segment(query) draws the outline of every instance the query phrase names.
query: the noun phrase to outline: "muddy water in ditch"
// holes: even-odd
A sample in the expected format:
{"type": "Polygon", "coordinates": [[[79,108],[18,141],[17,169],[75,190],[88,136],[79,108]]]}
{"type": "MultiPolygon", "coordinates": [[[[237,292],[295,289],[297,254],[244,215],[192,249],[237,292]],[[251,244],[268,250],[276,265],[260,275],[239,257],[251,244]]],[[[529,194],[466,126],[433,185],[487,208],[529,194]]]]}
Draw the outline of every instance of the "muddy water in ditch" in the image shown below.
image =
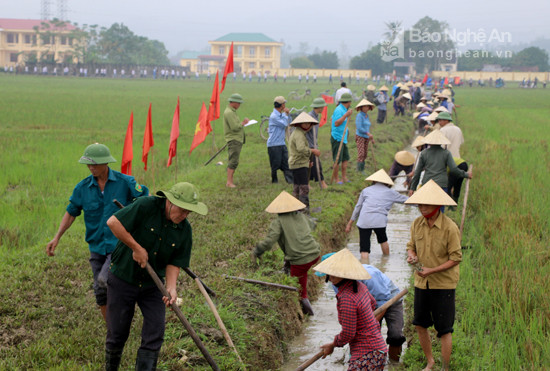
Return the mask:
{"type": "MultiPolygon", "coordinates": [[[[420,215],[416,207],[396,203],[392,208],[388,216],[387,234],[390,247],[390,256],[383,256],[374,232],[371,238],[371,245],[370,264],[376,267],[386,274],[401,290],[408,287],[408,280],[414,270],[406,263],[406,244],[410,237],[410,227],[414,219],[420,215]]],[[[301,364],[319,352],[320,345],[330,342],[341,329],[337,317],[335,294],[328,283],[319,298],[313,305],[315,315],[309,319],[302,334],[291,343],[289,348],[292,352],[288,361],[281,369],[285,371],[295,370],[301,364]]],[[[333,354],[325,359],[320,359],[310,366],[307,370],[333,370],[338,371],[347,369],[347,364],[343,362],[349,358],[349,347],[336,348],[333,354]]],[[[359,238],[357,228],[354,228],[350,236],[350,241],[347,246],[358,259],[359,257],[359,238]]],[[[396,178],[395,190],[404,190],[403,183],[404,178],[396,178]]],[[[384,323],[382,330],[385,339],[387,329],[384,323]]]]}

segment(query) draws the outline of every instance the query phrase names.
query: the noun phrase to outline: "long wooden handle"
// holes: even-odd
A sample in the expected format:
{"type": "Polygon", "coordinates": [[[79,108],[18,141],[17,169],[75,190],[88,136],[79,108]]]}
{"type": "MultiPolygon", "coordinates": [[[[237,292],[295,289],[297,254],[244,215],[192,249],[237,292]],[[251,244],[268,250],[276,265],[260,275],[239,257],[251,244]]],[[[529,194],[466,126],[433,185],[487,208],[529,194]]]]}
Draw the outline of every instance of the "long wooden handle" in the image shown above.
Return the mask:
{"type": "Polygon", "coordinates": [[[293,291],[298,291],[298,289],[294,287],[290,286],[273,283],[256,280],[226,275],[224,273],[223,277],[242,281],[249,283],[257,284],[272,287],[288,290],[293,291]]]}
{"type": "MultiPolygon", "coordinates": [[[[195,343],[200,350],[204,357],[208,362],[213,370],[220,371],[220,369],[205,347],[200,339],[194,330],[191,325],[183,314],[178,306],[174,302],[170,305],[172,309],[180,320],[195,343]]],[[[170,299],[170,295],[166,289],[164,285],[156,273],[147,261],[146,269],[149,274],[162,294],[170,299]]]]}
{"type": "MultiPolygon", "coordinates": [[[[408,289],[404,289],[399,293],[395,296],[389,300],[383,305],[376,309],[373,313],[375,317],[384,312],[392,305],[408,293],[408,289]]],[[[316,361],[321,358],[324,354],[323,350],[321,350],[311,358],[307,361],[301,364],[295,371],[303,371],[316,361]]]]}
{"type": "MultiPolygon", "coordinates": [[[[469,190],[470,179],[468,178],[466,181],[464,198],[462,214],[460,228],[460,234],[462,238],[464,224],[465,222],[466,210],[468,198],[469,190]]],[[[473,171],[473,165],[470,165],[468,171],[469,169],[469,172],[473,171]]]]}
{"type": "Polygon", "coordinates": [[[228,143],[227,143],[210,158],[204,165],[205,166],[207,165],[215,158],[227,147],[228,143]]]}
{"type": "Polygon", "coordinates": [[[244,363],[241,358],[222,320],[217,310],[215,305],[212,301],[200,279],[198,277],[194,279],[199,289],[205,298],[219,326],[223,333],[226,340],[229,345],[234,351],[238,359],[244,368],[244,363]]]}
{"type": "Polygon", "coordinates": [[[372,142],[371,147],[372,154],[374,166],[375,172],[377,168],[377,165],[375,157],[374,146],[374,142],[372,142]]]}

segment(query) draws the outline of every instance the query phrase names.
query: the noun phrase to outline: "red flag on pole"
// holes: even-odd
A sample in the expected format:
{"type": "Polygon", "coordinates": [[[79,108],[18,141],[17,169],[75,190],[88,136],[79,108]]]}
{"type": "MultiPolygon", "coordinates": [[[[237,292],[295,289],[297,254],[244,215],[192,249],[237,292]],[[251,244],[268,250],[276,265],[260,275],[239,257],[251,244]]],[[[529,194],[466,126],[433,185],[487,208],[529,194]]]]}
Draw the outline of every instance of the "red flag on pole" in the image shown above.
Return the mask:
{"type": "Polygon", "coordinates": [[[322,114],[321,112],[322,117],[319,124],[319,127],[321,127],[327,122],[328,110],[328,106],[324,106],[326,107],[323,107],[322,114]]]}
{"type": "Polygon", "coordinates": [[[209,122],[217,120],[220,116],[220,108],[219,93],[220,95],[219,86],[219,78],[218,71],[217,71],[215,79],[212,93],[209,106],[208,113],[208,120],[209,122]]]}
{"type": "Polygon", "coordinates": [[[444,81],[444,85],[448,85],[449,81],[448,83],[448,77],[445,77],[444,81]]]}
{"type": "Polygon", "coordinates": [[[324,99],[327,104],[333,104],[334,102],[334,97],[327,95],[323,94],[321,95],[323,99],[324,99]]]}
{"type": "Polygon", "coordinates": [[[121,173],[128,175],[131,175],[131,164],[133,157],[133,145],[132,141],[133,137],[133,111],[131,114],[125,138],[122,157],[121,166],[121,173]]]}
{"type": "Polygon", "coordinates": [[[232,41],[230,48],[228,56],[226,62],[224,72],[221,83],[221,88],[219,92],[220,95],[223,91],[225,87],[226,78],[228,74],[234,72],[233,53],[233,43],[232,41]]]}
{"type": "Polygon", "coordinates": [[[426,73],[422,81],[423,85],[424,84],[427,82],[428,78],[428,74],[426,73]]]}
{"type": "Polygon", "coordinates": [[[180,101],[178,96],[177,106],[174,113],[172,127],[170,137],[170,141],[168,158],[167,167],[169,167],[172,163],[172,158],[176,156],[177,148],[177,140],[180,134],[179,128],[180,108],[180,101]]]}
{"type": "Polygon", "coordinates": [[[190,150],[190,154],[198,145],[204,141],[206,137],[212,130],[210,124],[208,120],[208,113],[205,106],[204,102],[203,102],[200,113],[199,118],[196,124],[195,134],[192,142],[190,150]]]}
{"type": "Polygon", "coordinates": [[[147,163],[148,155],[150,148],[154,146],[153,134],[152,130],[151,107],[151,103],[150,103],[147,120],[146,126],[144,134],[142,157],[142,161],[145,165],[143,170],[147,170],[147,163]]]}

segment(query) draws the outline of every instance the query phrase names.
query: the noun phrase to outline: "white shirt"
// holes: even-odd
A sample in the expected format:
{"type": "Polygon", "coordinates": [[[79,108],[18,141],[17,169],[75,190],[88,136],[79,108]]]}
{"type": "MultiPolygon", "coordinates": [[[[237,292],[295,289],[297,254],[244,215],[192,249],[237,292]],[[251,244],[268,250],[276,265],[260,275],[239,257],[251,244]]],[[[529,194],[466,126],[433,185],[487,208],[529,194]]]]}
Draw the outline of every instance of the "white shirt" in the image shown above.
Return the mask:
{"type": "Polygon", "coordinates": [[[352,93],[352,92],[349,88],[345,87],[342,87],[338,89],[335,94],[335,103],[336,101],[337,105],[340,100],[341,96],[345,93],[353,94],[352,93]]]}
{"type": "Polygon", "coordinates": [[[450,145],[447,145],[447,150],[449,150],[454,158],[461,158],[460,153],[460,147],[464,142],[464,138],[461,129],[450,122],[440,129],[440,130],[451,143],[450,145]]]}

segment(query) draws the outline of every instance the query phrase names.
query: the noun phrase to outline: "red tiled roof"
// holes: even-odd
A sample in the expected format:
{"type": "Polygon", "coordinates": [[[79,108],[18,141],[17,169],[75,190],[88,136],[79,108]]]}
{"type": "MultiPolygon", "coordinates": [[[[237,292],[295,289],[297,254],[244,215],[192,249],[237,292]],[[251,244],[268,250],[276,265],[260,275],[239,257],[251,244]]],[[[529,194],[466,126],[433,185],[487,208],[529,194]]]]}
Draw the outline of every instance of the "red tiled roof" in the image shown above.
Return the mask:
{"type": "MultiPolygon", "coordinates": [[[[0,18],[0,29],[15,30],[32,30],[35,26],[41,28],[42,22],[50,22],[48,21],[37,20],[31,19],[18,19],[0,18]]],[[[63,30],[74,30],[77,28],[71,24],[67,22],[63,30]]],[[[51,29],[55,29],[51,23],[51,29]]]]}

